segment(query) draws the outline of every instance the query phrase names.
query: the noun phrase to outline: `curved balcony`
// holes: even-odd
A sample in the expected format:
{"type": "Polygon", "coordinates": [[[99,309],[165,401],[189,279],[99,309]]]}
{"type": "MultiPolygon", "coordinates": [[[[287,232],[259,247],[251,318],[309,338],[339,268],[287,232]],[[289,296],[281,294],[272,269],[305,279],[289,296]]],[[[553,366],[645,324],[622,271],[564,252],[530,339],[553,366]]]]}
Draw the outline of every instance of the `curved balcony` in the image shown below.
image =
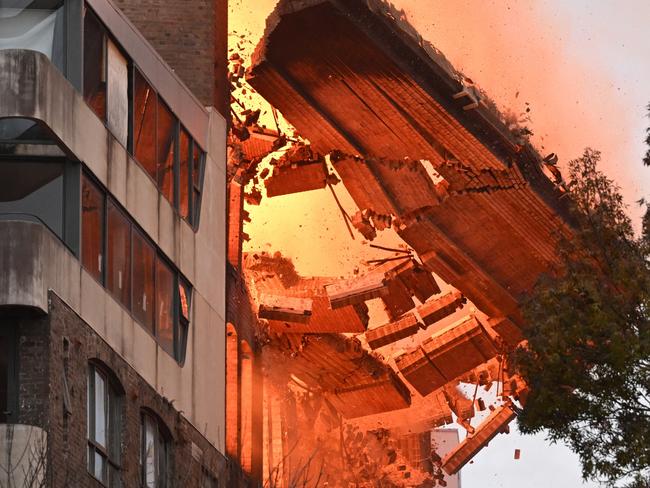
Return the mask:
{"type": "Polygon", "coordinates": [[[79,282],[79,271],[74,274],[75,259],[58,238],[42,223],[27,220],[31,216],[17,215],[4,215],[5,221],[0,216],[0,235],[6,236],[0,243],[0,306],[25,307],[44,313],[48,313],[48,288],[67,290],[74,286],[74,281],[79,282]]]}

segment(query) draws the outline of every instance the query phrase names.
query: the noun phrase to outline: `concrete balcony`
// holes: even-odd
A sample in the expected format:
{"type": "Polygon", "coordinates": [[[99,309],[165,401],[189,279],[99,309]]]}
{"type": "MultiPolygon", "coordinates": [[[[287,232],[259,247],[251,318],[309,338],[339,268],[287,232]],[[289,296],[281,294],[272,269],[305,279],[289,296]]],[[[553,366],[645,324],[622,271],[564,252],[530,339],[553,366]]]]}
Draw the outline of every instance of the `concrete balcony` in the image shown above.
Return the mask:
{"type": "Polygon", "coordinates": [[[0,486],[8,488],[18,488],[42,486],[45,478],[47,463],[47,433],[39,427],[19,424],[0,424],[0,486]]]}
{"type": "Polygon", "coordinates": [[[0,242],[0,306],[25,307],[43,313],[48,313],[48,290],[52,288],[57,290],[66,300],[78,295],[80,273],[78,261],[59,239],[42,224],[19,219],[13,216],[14,220],[0,220],[0,235],[6,236],[0,242]],[[78,293],[72,293],[76,287],[78,293]]]}

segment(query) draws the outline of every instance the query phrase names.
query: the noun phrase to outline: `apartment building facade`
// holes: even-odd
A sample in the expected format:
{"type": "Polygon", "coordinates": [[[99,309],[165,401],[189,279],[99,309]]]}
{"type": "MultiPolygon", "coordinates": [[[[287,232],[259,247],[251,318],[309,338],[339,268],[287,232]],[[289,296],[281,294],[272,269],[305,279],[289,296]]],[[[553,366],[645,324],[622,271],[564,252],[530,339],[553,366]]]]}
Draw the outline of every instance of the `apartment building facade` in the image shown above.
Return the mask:
{"type": "Polygon", "coordinates": [[[223,113],[228,102],[225,81],[226,2],[151,2],[95,0],[0,1],[0,318],[0,486],[229,487],[238,468],[226,458],[226,123],[223,113]]]}

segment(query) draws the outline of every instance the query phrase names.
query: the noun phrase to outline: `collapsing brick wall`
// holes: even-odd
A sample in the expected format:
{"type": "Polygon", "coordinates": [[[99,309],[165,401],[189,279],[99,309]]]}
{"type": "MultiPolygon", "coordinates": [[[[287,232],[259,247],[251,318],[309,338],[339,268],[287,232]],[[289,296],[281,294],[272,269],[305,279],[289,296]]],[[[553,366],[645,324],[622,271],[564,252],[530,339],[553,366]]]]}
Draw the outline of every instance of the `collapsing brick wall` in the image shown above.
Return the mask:
{"type": "Polygon", "coordinates": [[[422,343],[419,347],[398,357],[396,361],[396,365],[405,378],[421,395],[426,395],[434,391],[470,370],[497,356],[497,347],[483,325],[475,317],[469,316],[461,322],[448,327],[422,343]]]}
{"type": "Polygon", "coordinates": [[[273,338],[265,348],[267,359],[277,372],[284,369],[287,377],[294,375],[312,390],[321,392],[343,417],[351,418],[407,408],[412,400],[409,391],[392,369],[364,350],[357,339],[351,339],[339,334],[310,335],[285,334],[273,338]]]}

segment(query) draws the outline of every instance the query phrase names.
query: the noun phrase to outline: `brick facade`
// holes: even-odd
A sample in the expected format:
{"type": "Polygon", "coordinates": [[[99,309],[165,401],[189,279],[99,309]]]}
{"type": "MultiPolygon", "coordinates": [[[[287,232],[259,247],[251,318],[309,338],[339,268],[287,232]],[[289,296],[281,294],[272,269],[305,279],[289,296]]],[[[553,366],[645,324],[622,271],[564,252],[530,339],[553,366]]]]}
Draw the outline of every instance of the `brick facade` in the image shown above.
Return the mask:
{"type": "Polygon", "coordinates": [[[97,361],[118,380],[124,391],[121,404],[121,470],[123,487],[140,487],[140,435],[141,413],[145,409],[156,414],[172,434],[170,461],[172,476],[171,488],[200,487],[204,470],[212,474],[219,482],[220,487],[229,486],[229,466],[225,458],[167,400],[162,397],[140,376],[88,325],[52,292],[49,293],[49,315],[36,317],[14,314],[0,318],[1,326],[14,326],[17,331],[19,373],[18,377],[19,403],[18,422],[43,428],[48,432],[48,488],[70,487],[81,488],[103,486],[87,472],[87,384],[89,361],[97,361]],[[68,400],[67,409],[64,400],[65,384],[68,384],[68,400]]]}
{"type": "Polygon", "coordinates": [[[239,270],[227,262],[227,289],[226,318],[230,328],[235,330],[238,347],[229,346],[226,350],[226,361],[231,369],[231,375],[227,374],[226,397],[227,419],[226,431],[227,447],[238,450],[237,456],[230,455],[241,463],[243,469],[252,479],[254,485],[261,485],[263,480],[263,400],[264,390],[263,386],[261,353],[256,335],[257,328],[257,319],[246,282],[239,270]],[[233,361],[237,366],[237,386],[232,384],[236,377],[232,373],[233,361]],[[233,390],[236,391],[237,398],[236,403],[232,401],[233,390]],[[245,356],[248,361],[242,361],[245,356]],[[244,373],[247,378],[243,381],[244,373]]]}
{"type": "Polygon", "coordinates": [[[181,0],[177,1],[163,0],[114,0],[115,4],[119,7],[168,64],[172,67],[199,100],[206,106],[215,106],[228,120],[229,92],[227,81],[227,0],[181,0]]]}

